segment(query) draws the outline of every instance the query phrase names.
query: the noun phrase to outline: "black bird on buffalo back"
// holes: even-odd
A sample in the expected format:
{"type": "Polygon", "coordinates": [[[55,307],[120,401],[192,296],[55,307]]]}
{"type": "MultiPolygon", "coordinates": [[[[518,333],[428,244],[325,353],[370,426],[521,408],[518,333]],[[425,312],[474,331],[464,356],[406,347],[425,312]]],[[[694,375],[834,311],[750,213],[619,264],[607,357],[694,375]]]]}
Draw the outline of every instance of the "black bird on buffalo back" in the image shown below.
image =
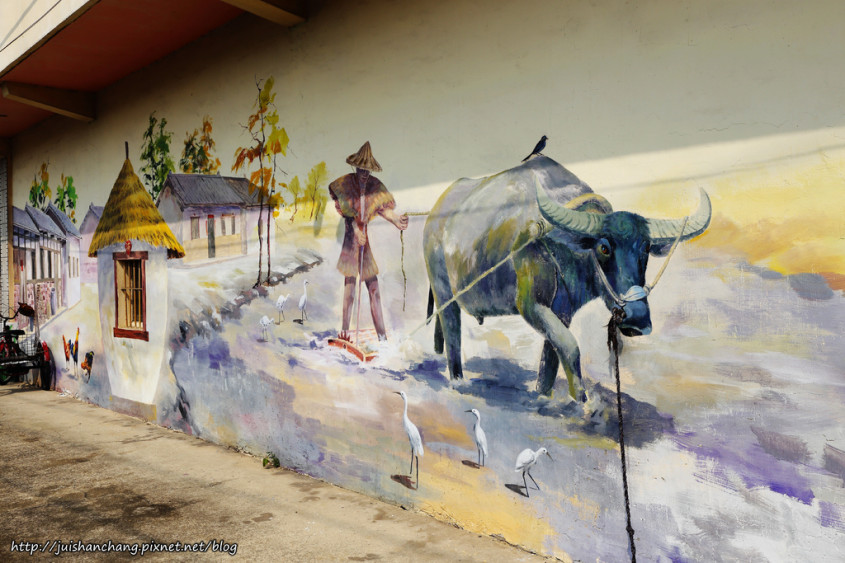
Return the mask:
{"type": "Polygon", "coordinates": [[[533,156],[542,154],[542,152],[546,146],[546,142],[548,138],[546,135],[543,135],[537,143],[534,148],[532,152],[521,161],[524,162],[533,156]]]}

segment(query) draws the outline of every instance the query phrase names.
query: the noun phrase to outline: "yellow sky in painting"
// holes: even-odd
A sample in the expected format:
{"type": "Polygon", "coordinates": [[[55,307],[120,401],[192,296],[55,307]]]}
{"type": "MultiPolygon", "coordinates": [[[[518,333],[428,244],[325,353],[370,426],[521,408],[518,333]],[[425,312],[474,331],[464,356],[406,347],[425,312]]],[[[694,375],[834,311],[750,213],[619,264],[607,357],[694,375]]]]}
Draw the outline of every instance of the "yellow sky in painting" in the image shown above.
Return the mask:
{"type": "MultiPolygon", "coordinates": [[[[845,289],[845,177],[845,156],[834,158],[804,158],[772,166],[742,171],[711,179],[704,186],[710,195],[714,210],[711,227],[695,244],[710,248],[719,248],[742,255],[752,264],[766,267],[785,275],[807,272],[823,274],[834,289],[845,289]]],[[[659,196],[678,186],[655,185],[642,199],[641,206],[660,213],[659,196]]]]}
{"type": "Polygon", "coordinates": [[[823,275],[834,289],[845,289],[845,145],[841,142],[845,131],[841,128],[743,141],[721,145],[697,147],[572,165],[572,170],[610,200],[616,209],[627,209],[646,216],[677,217],[696,209],[699,186],[710,194],[714,212],[710,229],[691,245],[703,248],[715,248],[785,275],[809,272],[823,275]]]}

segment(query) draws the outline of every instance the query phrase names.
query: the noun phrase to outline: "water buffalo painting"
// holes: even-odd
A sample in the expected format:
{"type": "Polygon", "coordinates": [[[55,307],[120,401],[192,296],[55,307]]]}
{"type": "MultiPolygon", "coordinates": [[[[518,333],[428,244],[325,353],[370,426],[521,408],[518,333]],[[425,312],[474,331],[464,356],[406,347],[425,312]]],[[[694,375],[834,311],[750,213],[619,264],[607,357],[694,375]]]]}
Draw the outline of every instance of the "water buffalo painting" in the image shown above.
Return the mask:
{"type": "Polygon", "coordinates": [[[449,187],[432,209],[424,229],[424,253],[430,285],[429,316],[437,305],[434,343],[437,354],[445,351],[451,378],[462,378],[461,345],[461,309],[482,323],[485,317],[520,314],[545,340],[538,375],[537,392],[550,395],[561,363],[567,375],[570,395],[583,402],[587,399],[581,380],[579,345],[568,328],[575,312],[593,299],[601,298],[609,309],[621,307],[625,316],[619,327],[625,337],[650,334],[651,323],[645,274],[649,255],[664,256],[676,240],[686,240],[704,233],[711,221],[710,199],[702,189],[699,209],[686,220],[647,219],[631,212],[614,212],[609,203],[559,163],[541,156],[499,174],[479,179],[460,179],[449,187]]]}

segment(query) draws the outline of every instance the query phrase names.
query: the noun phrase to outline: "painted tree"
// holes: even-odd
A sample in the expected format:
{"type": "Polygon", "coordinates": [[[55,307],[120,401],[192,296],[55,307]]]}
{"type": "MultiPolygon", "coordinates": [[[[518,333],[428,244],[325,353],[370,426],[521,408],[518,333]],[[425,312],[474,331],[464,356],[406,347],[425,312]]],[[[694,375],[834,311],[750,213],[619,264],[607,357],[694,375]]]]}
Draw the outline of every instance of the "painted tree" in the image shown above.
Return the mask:
{"type": "Polygon", "coordinates": [[[292,207],[289,206],[291,212],[290,221],[295,221],[298,216],[303,219],[319,221],[329,197],[326,185],[328,174],[325,162],[321,162],[313,167],[309,173],[305,185],[301,185],[298,175],[290,181],[287,189],[292,198],[292,207]]]}
{"type": "Polygon", "coordinates": [[[302,188],[298,176],[295,176],[288,184],[288,192],[290,193],[293,204],[293,208],[291,212],[290,221],[293,222],[298,211],[298,207],[302,196],[302,188]]]}
{"type": "Polygon", "coordinates": [[[309,173],[306,188],[306,193],[311,204],[311,210],[310,219],[317,221],[321,219],[326,207],[327,202],[329,198],[328,190],[325,185],[328,179],[328,175],[325,162],[321,162],[315,165],[309,173]]]}
{"type": "MultiPolygon", "coordinates": [[[[49,185],[49,162],[42,162],[38,172],[34,175],[29,194],[29,203],[34,207],[41,210],[46,210],[51,200],[53,191],[49,185]]],[[[75,212],[77,201],[77,195],[72,176],[66,176],[62,174],[59,186],[56,187],[56,197],[53,203],[75,223],[75,212]]]]}
{"type": "Polygon", "coordinates": [[[212,152],[215,146],[215,142],[212,137],[212,119],[207,115],[203,117],[201,131],[196,129],[191,133],[186,133],[182,155],[179,164],[181,171],[185,173],[216,174],[221,164],[219,158],[213,157],[212,152]]]}
{"type": "Polygon", "coordinates": [[[34,207],[42,210],[46,208],[52,197],[52,191],[49,186],[49,174],[48,169],[50,161],[42,163],[38,172],[34,175],[29,194],[29,203],[34,207]]]}
{"type": "Polygon", "coordinates": [[[170,146],[172,133],[165,131],[166,119],[162,117],[160,121],[155,117],[155,111],[149,115],[149,124],[143,135],[144,144],[142,148],[141,159],[144,164],[141,171],[144,182],[154,201],[156,200],[163,187],[169,173],[176,169],[170,154],[170,146]]]}
{"type": "Polygon", "coordinates": [[[271,272],[270,239],[270,215],[278,216],[280,206],[284,204],[284,199],[277,189],[287,187],[285,183],[277,182],[277,158],[279,154],[286,156],[289,139],[285,129],[278,126],[279,120],[278,112],[275,104],[274,79],[272,76],[263,81],[256,79],[257,96],[253,107],[255,111],[248,117],[248,124],[244,126],[252,140],[252,145],[245,147],[239,147],[235,152],[235,162],[232,167],[233,171],[247,170],[257,162],[258,167],[252,171],[249,177],[249,189],[251,194],[257,190],[259,195],[259,222],[258,226],[259,242],[259,264],[256,285],[261,284],[262,266],[262,249],[266,246],[268,280],[271,272]],[[266,206],[266,242],[262,230],[263,222],[261,218],[266,206]]]}
{"type": "Polygon", "coordinates": [[[62,173],[61,178],[61,183],[57,188],[54,203],[58,209],[65,213],[75,224],[75,212],[77,201],[77,195],[72,176],[66,176],[62,173]]]}

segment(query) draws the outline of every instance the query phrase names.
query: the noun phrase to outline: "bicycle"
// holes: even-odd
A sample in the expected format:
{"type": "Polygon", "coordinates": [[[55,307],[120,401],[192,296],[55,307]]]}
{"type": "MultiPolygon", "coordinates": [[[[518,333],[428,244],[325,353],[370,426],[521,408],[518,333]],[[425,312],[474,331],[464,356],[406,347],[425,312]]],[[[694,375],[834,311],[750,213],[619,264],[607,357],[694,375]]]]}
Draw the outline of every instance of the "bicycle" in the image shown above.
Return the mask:
{"type": "Polygon", "coordinates": [[[35,310],[26,303],[19,303],[18,307],[11,316],[0,314],[0,319],[3,323],[3,328],[0,332],[0,385],[6,385],[13,378],[19,378],[33,368],[39,369],[42,389],[49,389],[52,382],[52,366],[50,350],[46,343],[40,341],[40,334],[35,310]],[[19,329],[12,329],[8,324],[19,315],[35,320],[33,333],[27,337],[26,331],[19,329]]]}

